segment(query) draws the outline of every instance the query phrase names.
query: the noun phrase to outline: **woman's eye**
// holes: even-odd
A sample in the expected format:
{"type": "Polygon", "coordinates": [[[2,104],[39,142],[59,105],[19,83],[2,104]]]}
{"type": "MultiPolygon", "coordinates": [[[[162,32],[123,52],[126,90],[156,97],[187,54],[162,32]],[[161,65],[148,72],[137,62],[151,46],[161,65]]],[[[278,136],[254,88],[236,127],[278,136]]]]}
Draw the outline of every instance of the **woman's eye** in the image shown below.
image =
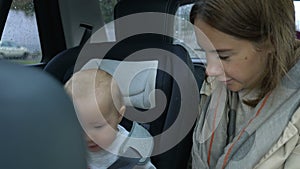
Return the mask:
{"type": "Polygon", "coordinates": [[[219,58],[222,60],[226,60],[231,56],[227,55],[223,55],[225,56],[219,55],[219,58]]]}

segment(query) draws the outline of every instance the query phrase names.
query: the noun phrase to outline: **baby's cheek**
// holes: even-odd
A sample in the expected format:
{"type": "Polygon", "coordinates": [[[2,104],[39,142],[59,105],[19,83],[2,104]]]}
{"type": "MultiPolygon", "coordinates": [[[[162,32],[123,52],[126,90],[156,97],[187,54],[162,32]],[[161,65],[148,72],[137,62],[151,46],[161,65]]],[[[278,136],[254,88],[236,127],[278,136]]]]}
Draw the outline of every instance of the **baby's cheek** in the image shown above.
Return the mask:
{"type": "Polygon", "coordinates": [[[102,148],[108,148],[112,143],[114,141],[116,137],[116,133],[117,133],[115,130],[110,127],[108,128],[104,128],[103,131],[102,131],[98,133],[97,134],[95,138],[94,142],[100,146],[102,148]]]}

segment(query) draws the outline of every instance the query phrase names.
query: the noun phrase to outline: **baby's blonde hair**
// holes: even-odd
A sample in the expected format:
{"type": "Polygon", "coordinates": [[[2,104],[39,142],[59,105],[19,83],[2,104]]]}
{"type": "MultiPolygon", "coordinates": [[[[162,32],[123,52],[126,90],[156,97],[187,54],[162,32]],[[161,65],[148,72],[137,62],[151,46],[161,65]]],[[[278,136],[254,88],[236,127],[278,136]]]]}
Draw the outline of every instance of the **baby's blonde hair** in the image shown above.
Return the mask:
{"type": "Polygon", "coordinates": [[[73,102],[78,99],[82,99],[95,98],[99,107],[101,102],[106,104],[110,104],[107,106],[112,106],[115,110],[115,111],[119,112],[121,108],[124,104],[123,98],[118,85],[111,75],[104,71],[99,69],[91,69],[87,70],[82,70],[78,72],[74,73],[70,80],[66,81],[65,88],[67,92],[72,98],[73,102]]]}

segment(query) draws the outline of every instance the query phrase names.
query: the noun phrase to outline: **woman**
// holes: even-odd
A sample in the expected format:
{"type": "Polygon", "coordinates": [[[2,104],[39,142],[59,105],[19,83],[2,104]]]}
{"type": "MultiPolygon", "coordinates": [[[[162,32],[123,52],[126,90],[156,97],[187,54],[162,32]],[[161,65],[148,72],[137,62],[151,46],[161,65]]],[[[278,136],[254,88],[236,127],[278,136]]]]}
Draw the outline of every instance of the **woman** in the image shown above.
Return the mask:
{"type": "Polygon", "coordinates": [[[300,124],[300,110],[299,106],[300,100],[300,44],[296,39],[293,0],[251,0],[246,1],[236,0],[201,0],[194,5],[189,18],[194,25],[198,43],[202,50],[206,52],[207,64],[206,73],[208,77],[201,88],[201,112],[194,133],[193,139],[192,162],[193,168],[206,169],[249,169],[254,168],[258,169],[299,168],[300,154],[299,138],[300,124]]]}

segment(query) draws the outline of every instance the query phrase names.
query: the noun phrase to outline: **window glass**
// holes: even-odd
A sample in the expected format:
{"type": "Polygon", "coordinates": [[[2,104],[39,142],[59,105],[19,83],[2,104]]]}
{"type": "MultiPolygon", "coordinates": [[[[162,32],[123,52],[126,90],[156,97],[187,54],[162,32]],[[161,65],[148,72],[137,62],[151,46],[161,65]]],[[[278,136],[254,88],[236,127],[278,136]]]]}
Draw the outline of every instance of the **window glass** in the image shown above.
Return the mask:
{"type": "Polygon", "coordinates": [[[0,43],[0,59],[5,59],[24,64],[33,64],[41,62],[41,50],[38,32],[36,19],[34,9],[33,0],[27,0],[25,1],[21,0],[14,0],[11,6],[0,43]]]}
{"type": "Polygon", "coordinates": [[[192,59],[196,59],[201,62],[205,62],[205,56],[204,52],[200,51],[197,42],[193,27],[191,23],[189,21],[189,15],[193,4],[187,4],[189,5],[184,5],[178,8],[178,9],[175,16],[176,16],[174,27],[174,38],[175,38],[174,42],[175,44],[179,44],[185,47],[188,51],[192,59]]]}
{"type": "Polygon", "coordinates": [[[294,1],[295,11],[295,16],[296,30],[299,31],[300,31],[300,1],[294,1]]]}
{"type": "Polygon", "coordinates": [[[103,19],[104,19],[105,25],[106,34],[108,39],[108,41],[115,41],[114,24],[114,22],[112,22],[114,19],[114,7],[117,3],[117,0],[99,0],[99,3],[103,19]]]}

